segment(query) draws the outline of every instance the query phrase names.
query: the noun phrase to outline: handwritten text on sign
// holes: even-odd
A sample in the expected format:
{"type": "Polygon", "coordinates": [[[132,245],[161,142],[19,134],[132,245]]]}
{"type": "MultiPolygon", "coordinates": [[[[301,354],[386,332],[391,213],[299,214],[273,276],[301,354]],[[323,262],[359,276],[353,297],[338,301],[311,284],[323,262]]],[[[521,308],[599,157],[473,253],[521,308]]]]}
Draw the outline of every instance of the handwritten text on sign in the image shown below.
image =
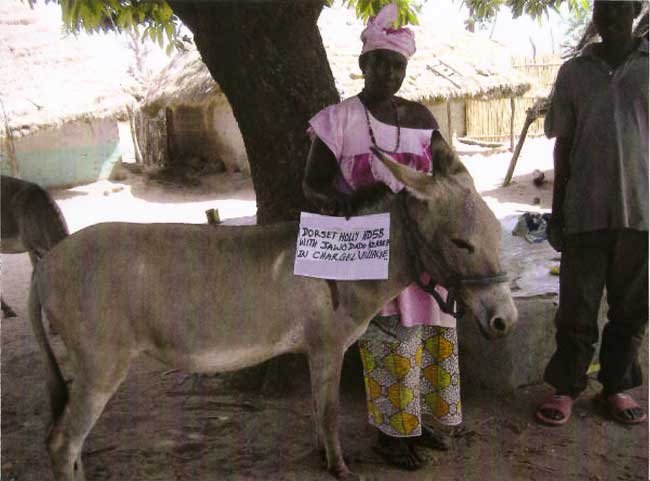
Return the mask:
{"type": "Polygon", "coordinates": [[[390,217],[388,213],[354,217],[347,220],[343,217],[325,216],[302,212],[297,242],[294,274],[305,276],[339,280],[388,279],[390,217]]]}

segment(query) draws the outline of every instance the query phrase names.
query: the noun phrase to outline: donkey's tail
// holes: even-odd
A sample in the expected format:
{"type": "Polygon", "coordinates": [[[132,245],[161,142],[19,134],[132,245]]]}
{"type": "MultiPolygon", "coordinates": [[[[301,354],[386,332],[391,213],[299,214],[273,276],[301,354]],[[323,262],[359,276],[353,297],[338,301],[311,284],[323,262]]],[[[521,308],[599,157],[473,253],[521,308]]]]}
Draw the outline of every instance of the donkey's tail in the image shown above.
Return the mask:
{"type": "Polygon", "coordinates": [[[42,308],[36,280],[36,268],[32,276],[30,293],[29,294],[29,314],[30,320],[34,334],[39,345],[45,355],[45,359],[47,370],[47,385],[49,393],[52,417],[53,422],[57,420],[63,412],[68,400],[68,391],[59,366],[48,339],[43,322],[42,313],[42,308]]]}

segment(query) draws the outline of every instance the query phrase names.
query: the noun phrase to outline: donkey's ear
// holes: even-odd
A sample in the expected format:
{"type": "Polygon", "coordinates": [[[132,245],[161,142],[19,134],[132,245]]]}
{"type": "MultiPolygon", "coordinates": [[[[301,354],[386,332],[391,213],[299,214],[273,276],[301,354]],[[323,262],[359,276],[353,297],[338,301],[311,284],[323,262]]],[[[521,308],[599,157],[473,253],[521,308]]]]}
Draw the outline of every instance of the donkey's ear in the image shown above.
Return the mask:
{"type": "Polygon", "coordinates": [[[373,153],[390,171],[397,180],[406,186],[407,189],[417,197],[424,198],[429,197],[431,193],[430,190],[432,186],[432,177],[429,175],[398,163],[375,147],[369,147],[373,153]]]}
{"type": "Polygon", "coordinates": [[[438,174],[445,176],[456,172],[460,164],[453,150],[442,136],[439,130],[434,130],[432,133],[430,146],[432,161],[432,171],[434,176],[438,174]]]}

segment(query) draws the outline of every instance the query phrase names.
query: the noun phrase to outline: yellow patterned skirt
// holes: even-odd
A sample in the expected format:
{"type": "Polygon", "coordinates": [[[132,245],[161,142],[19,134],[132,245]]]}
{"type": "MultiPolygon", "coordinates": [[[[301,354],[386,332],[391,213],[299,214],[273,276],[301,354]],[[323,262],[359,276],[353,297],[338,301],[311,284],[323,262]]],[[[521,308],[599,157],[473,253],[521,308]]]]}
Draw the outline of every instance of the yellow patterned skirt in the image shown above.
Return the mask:
{"type": "Polygon", "coordinates": [[[462,422],[457,336],[455,328],[432,326],[403,327],[398,316],[378,317],[371,322],[368,329],[359,342],[364,375],[370,424],[376,427],[389,436],[398,437],[420,436],[421,432],[421,414],[428,414],[440,423],[447,425],[456,425],[462,422]]]}

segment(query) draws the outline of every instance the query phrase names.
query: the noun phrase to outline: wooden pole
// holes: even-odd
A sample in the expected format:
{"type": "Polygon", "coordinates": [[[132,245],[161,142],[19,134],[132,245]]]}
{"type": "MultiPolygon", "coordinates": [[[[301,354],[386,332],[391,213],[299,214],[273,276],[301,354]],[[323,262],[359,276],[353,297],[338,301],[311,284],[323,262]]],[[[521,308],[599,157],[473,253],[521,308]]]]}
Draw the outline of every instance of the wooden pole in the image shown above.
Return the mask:
{"type": "Polygon", "coordinates": [[[139,143],[140,139],[139,134],[136,127],[136,115],[142,115],[142,113],[136,113],[131,106],[127,106],[127,110],[132,142],[134,147],[134,151],[135,161],[137,165],[143,165],[143,159],[142,154],[139,143]]]}
{"type": "Polygon", "coordinates": [[[504,181],[502,185],[505,186],[509,185],[513,175],[516,164],[524,143],[530,125],[535,121],[535,117],[528,115],[527,116],[523,127],[516,147],[512,158],[504,181]]]}
{"type": "Polygon", "coordinates": [[[447,124],[448,136],[449,138],[447,139],[450,146],[452,145],[453,141],[452,119],[451,106],[451,98],[447,100],[447,124]]]}
{"type": "Polygon", "coordinates": [[[511,110],[510,123],[510,151],[512,152],[514,148],[514,136],[515,108],[515,98],[511,96],[510,101],[511,110]]]}
{"type": "Polygon", "coordinates": [[[517,160],[519,156],[526,138],[527,132],[531,124],[538,118],[545,116],[549,109],[550,105],[550,97],[545,98],[539,98],[529,110],[528,108],[525,122],[520,135],[519,140],[512,157],[506,176],[502,185],[505,186],[509,185],[513,175],[517,160]]]}
{"type": "Polygon", "coordinates": [[[9,125],[8,118],[2,101],[0,98],[0,106],[2,107],[2,111],[4,120],[5,130],[6,136],[4,137],[6,150],[9,162],[11,168],[12,176],[18,178],[20,177],[20,171],[18,162],[15,151],[14,138],[13,133],[9,125]]]}
{"type": "Polygon", "coordinates": [[[165,166],[167,166],[178,162],[178,154],[176,150],[175,139],[174,118],[173,110],[170,108],[166,108],[165,111],[166,137],[166,151],[165,166]]]}

